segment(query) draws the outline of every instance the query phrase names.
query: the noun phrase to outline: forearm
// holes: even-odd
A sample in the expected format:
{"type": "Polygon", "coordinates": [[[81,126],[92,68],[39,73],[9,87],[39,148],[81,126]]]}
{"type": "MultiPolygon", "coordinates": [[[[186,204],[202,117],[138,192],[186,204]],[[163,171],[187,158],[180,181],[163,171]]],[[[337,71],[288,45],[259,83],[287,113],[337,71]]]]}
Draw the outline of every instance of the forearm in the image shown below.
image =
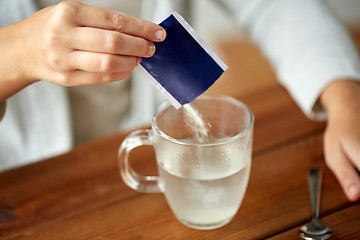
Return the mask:
{"type": "Polygon", "coordinates": [[[337,79],[328,85],[324,90],[320,96],[319,100],[322,105],[328,114],[330,118],[345,118],[350,117],[346,115],[360,112],[360,82],[350,79],[337,79]]]}
{"type": "Polygon", "coordinates": [[[21,35],[22,31],[19,27],[20,23],[15,23],[0,29],[0,52],[2,53],[2,57],[0,57],[0,102],[2,102],[14,94],[27,86],[33,82],[27,74],[24,68],[26,64],[26,47],[19,40],[24,37],[21,35]]]}

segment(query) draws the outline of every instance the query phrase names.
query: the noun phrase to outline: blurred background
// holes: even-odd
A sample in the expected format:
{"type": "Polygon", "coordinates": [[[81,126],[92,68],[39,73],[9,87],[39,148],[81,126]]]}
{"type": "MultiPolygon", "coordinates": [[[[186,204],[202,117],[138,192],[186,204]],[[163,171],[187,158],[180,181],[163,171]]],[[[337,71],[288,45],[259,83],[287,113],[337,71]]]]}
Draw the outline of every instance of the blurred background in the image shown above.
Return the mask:
{"type": "MultiPolygon", "coordinates": [[[[214,44],[222,38],[228,38],[233,36],[237,37],[241,35],[241,31],[233,23],[229,16],[223,11],[221,11],[217,8],[214,0],[197,0],[192,2],[192,5],[195,9],[196,15],[192,16],[192,25],[197,32],[210,44],[214,44]]],[[[360,0],[322,0],[325,2],[333,9],[335,14],[350,28],[360,28],[360,0]]],[[[136,16],[140,16],[140,6],[144,0],[120,0],[116,1],[108,0],[101,0],[101,5],[105,4],[109,10],[110,9],[120,11],[136,16]]],[[[93,5],[99,5],[99,0],[83,0],[83,2],[93,5]]],[[[50,0],[46,1],[55,3],[59,0],[50,0]]]]}

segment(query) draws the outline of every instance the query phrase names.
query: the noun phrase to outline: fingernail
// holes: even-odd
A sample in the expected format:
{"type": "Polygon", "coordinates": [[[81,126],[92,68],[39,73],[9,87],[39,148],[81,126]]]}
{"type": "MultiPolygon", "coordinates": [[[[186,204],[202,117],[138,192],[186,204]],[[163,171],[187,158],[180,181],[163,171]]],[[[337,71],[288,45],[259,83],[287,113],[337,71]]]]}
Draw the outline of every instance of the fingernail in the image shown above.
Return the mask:
{"type": "Polygon", "coordinates": [[[166,34],[164,30],[157,30],[155,33],[155,35],[156,39],[161,40],[163,40],[165,38],[165,34],[166,34]]]}
{"type": "Polygon", "coordinates": [[[155,47],[152,43],[149,48],[149,56],[152,56],[155,52],[155,47]]]}
{"type": "Polygon", "coordinates": [[[142,58],[138,57],[136,59],[136,65],[139,65],[141,62],[142,58]]]}
{"type": "Polygon", "coordinates": [[[351,185],[348,189],[348,194],[351,199],[355,198],[359,193],[360,191],[359,187],[356,185],[351,185]]]}

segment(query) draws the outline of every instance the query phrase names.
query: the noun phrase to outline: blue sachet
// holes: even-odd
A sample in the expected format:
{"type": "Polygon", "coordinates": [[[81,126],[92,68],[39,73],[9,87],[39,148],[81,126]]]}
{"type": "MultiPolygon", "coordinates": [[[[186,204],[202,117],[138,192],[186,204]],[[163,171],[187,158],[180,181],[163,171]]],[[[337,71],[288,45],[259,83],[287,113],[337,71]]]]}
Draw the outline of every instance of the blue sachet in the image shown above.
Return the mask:
{"type": "Polygon", "coordinates": [[[142,58],[141,66],[152,76],[153,84],[162,92],[176,109],[187,103],[191,103],[193,101],[204,92],[220,77],[227,67],[222,61],[198,35],[178,12],[174,12],[160,24],[167,31],[167,37],[163,42],[155,43],[156,51],[154,55],[150,58],[142,58]]]}

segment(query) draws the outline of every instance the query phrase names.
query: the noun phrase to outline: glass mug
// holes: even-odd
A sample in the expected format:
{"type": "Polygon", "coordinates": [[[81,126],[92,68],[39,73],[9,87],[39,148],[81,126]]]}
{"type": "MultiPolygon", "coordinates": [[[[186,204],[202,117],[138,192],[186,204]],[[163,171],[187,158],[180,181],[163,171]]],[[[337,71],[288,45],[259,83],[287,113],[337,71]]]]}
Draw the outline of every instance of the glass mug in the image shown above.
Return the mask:
{"type": "Polygon", "coordinates": [[[237,212],[243,199],[249,180],[251,161],[254,117],[249,108],[241,102],[231,97],[218,95],[202,95],[190,105],[200,114],[202,122],[206,124],[208,135],[206,141],[199,139],[197,125],[190,121],[186,111],[186,107],[177,110],[167,103],[161,105],[152,120],[152,130],[136,130],[124,140],[119,150],[119,166],[122,179],[130,187],[141,192],[163,192],[171,209],[179,221],[191,228],[198,229],[214,229],[222,226],[230,222],[237,212]],[[130,166],[128,157],[131,150],[142,145],[152,145],[155,151],[159,176],[142,176],[135,172],[130,166]]]}

